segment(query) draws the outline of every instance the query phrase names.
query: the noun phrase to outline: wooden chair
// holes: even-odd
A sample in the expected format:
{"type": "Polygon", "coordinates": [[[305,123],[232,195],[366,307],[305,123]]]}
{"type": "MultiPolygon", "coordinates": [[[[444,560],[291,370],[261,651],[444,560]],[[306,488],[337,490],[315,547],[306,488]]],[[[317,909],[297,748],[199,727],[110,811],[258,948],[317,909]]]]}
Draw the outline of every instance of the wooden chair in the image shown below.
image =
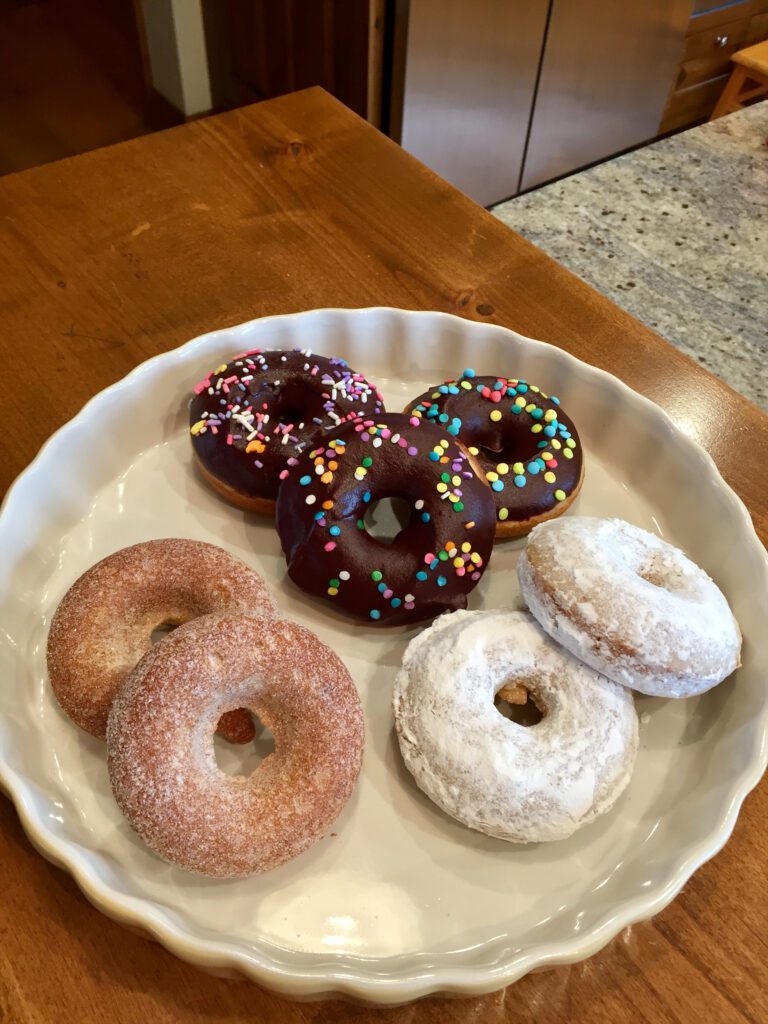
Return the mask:
{"type": "Polygon", "coordinates": [[[768,96],[768,39],[766,41],[746,48],[733,54],[730,59],[735,65],[710,118],[714,120],[726,114],[742,109],[748,101],[763,96],[768,96]]]}

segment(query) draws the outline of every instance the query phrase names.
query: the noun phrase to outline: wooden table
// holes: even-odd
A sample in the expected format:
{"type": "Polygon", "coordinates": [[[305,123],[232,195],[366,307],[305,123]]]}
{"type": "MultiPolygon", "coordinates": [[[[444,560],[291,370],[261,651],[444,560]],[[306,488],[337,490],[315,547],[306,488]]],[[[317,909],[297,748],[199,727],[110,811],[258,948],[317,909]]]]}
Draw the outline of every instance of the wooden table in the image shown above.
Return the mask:
{"type": "MultiPolygon", "coordinates": [[[[204,331],[262,315],[314,307],[386,305],[443,310],[503,324],[560,346],[617,375],[666,409],[711,452],[726,478],[748,505],[764,541],[768,535],[768,417],[413,160],[321,90],[309,90],[0,180],[0,350],[3,362],[2,486],[8,486],[49,434],[76,413],[88,397],[124,375],[138,362],[204,331]],[[29,373],[43,367],[45,386],[35,385],[30,405],[29,373]]],[[[410,1024],[482,1021],[600,1022],[753,1022],[768,1021],[768,884],[766,878],[768,801],[764,785],[748,798],[731,841],[716,860],[700,870],[673,904],[654,920],[627,930],[601,953],[583,964],[534,975],[493,996],[460,1001],[428,1000],[413,1007],[379,1012],[338,1003],[292,1004],[265,993],[249,982],[215,980],[112,923],[89,906],[69,877],[31,850],[9,802],[0,799],[3,894],[0,903],[0,1020],[13,1024],[279,1021],[288,1024],[385,1020],[410,1024]]]]}

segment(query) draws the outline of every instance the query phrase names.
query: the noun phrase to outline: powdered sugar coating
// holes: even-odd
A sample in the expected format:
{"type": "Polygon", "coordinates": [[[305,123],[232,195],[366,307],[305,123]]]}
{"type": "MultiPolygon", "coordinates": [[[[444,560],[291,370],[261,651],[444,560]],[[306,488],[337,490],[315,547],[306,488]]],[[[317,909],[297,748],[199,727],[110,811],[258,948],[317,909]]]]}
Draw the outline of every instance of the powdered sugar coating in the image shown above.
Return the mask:
{"type": "Polygon", "coordinates": [[[360,770],[364,740],[362,708],[352,679],[340,659],[311,632],[292,622],[240,616],[205,616],[182,626],[143,658],[116,698],[109,719],[107,740],[109,773],[115,798],[134,829],[158,855],[189,870],[216,877],[242,877],[267,870],[299,854],[321,836],[347,803],[360,770]],[[249,777],[230,776],[219,769],[214,758],[213,735],[221,714],[237,707],[249,707],[273,733],[276,748],[249,777]]]}
{"type": "Polygon", "coordinates": [[[678,698],[702,694],[732,673],[740,664],[741,633],[725,597],[710,577],[681,551],[647,531],[617,519],[572,517],[535,527],[517,567],[523,597],[542,628],[578,658],[615,681],[649,695],[678,698]]]}
{"type": "Polygon", "coordinates": [[[105,739],[109,709],[121,684],[151,646],[151,633],[162,624],[178,625],[201,615],[218,612],[253,613],[269,617],[277,614],[276,604],[265,582],[256,571],[218,546],[192,540],[162,539],[141,543],[118,551],[96,564],[77,580],[60,603],[52,620],[47,647],[48,670],[52,687],[62,709],[76,724],[98,738],[105,739]]]}
{"type": "Polygon", "coordinates": [[[444,811],[469,827],[505,840],[521,842],[563,839],[611,808],[629,781],[637,752],[638,724],[631,693],[575,660],[553,642],[524,610],[457,612],[442,617],[409,644],[394,689],[394,711],[401,752],[419,787],[444,811]],[[505,683],[523,683],[545,713],[540,723],[526,728],[507,719],[494,707],[494,696],[505,683]]]}

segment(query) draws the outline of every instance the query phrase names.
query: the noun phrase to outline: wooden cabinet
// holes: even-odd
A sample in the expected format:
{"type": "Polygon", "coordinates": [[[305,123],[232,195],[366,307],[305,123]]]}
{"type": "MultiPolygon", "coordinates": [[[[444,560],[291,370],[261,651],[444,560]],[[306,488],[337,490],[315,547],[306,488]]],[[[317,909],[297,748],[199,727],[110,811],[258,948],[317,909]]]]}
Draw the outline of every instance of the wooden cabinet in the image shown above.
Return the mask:
{"type": "Polygon", "coordinates": [[[768,37],[768,0],[743,0],[709,9],[713,5],[706,0],[698,0],[691,18],[677,75],[659,127],[661,133],[687,127],[705,120],[710,116],[730,73],[730,54],[768,37]]]}
{"type": "Polygon", "coordinates": [[[743,18],[736,21],[714,27],[687,37],[683,60],[680,67],[675,88],[678,92],[730,73],[730,55],[748,44],[750,18],[743,18]]]}
{"type": "Polygon", "coordinates": [[[377,123],[381,92],[381,51],[384,28],[384,0],[227,0],[223,5],[217,0],[203,0],[211,63],[211,37],[217,39],[213,79],[217,106],[224,107],[273,97],[314,85],[320,85],[362,116],[377,123]]]}

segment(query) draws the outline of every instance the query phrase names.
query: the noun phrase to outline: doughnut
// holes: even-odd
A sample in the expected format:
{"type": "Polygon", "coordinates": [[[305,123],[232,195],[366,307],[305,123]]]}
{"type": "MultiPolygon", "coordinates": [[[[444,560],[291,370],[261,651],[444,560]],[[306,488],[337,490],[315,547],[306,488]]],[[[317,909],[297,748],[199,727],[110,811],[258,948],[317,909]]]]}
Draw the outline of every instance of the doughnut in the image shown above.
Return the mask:
{"type": "MultiPolygon", "coordinates": [[[[152,647],[151,634],[162,625],[176,626],[198,616],[214,612],[257,613],[265,618],[277,615],[275,602],[262,577],[247,565],[217,546],[193,540],[165,539],[145,542],[117,551],[92,567],[75,582],[62,600],[53,617],[47,642],[47,661],[51,685],[61,709],[81,728],[100,739],[105,738],[109,710],[117,691],[144,654],[152,647]]],[[[247,742],[255,736],[250,714],[243,711],[228,715],[221,725],[222,734],[232,742],[247,742]]]]}
{"type": "Polygon", "coordinates": [[[207,615],[185,624],[145,655],[118,694],[109,717],[107,737],[109,775],[115,799],[134,831],[161,857],[188,870],[210,876],[225,878],[243,877],[268,870],[298,855],[317,840],[338,816],[350,796],[360,770],[364,741],[363,711],[352,679],[340,659],[310,631],[292,622],[235,615],[207,615]],[[230,775],[217,768],[212,739],[218,720],[231,709],[250,708],[273,733],[276,749],[247,777],[230,775]]]}
{"type": "Polygon", "coordinates": [[[345,360],[314,355],[309,351],[254,350],[233,357],[231,361],[218,367],[196,385],[190,405],[190,433],[195,458],[202,475],[220,495],[237,507],[273,515],[279,484],[319,430],[333,429],[362,414],[378,415],[385,410],[381,395],[365,377],[349,368],[345,360]]]}
{"type": "Polygon", "coordinates": [[[557,517],[567,510],[578,494],[584,477],[582,450],[575,427],[560,407],[559,398],[546,396],[538,387],[522,380],[491,376],[476,376],[473,369],[466,369],[458,380],[449,380],[430,389],[408,405],[405,411],[408,415],[423,418],[441,426],[465,445],[476,460],[492,488],[497,517],[496,534],[498,538],[522,536],[538,523],[557,517]]]}
{"type": "Polygon", "coordinates": [[[651,533],[618,519],[572,517],[539,526],[532,532],[517,567],[523,598],[542,627],[575,656],[616,682],[649,695],[678,698],[702,694],[732,673],[740,664],[741,633],[726,600],[710,577],[676,548],[651,533]]]}
{"type": "Polygon", "coordinates": [[[482,576],[492,551],[495,514],[490,489],[478,478],[464,449],[442,430],[426,422],[399,414],[388,414],[378,420],[364,419],[326,435],[309,451],[300,457],[280,489],[276,522],[291,579],[306,592],[324,598],[336,608],[371,623],[403,624],[424,620],[447,610],[466,607],[467,596],[482,576]],[[368,533],[364,523],[365,511],[384,498],[404,498],[410,509],[410,520],[389,546],[368,533]]]}
{"type": "Polygon", "coordinates": [[[447,814],[473,829],[510,842],[535,842],[563,839],[610,809],[627,785],[634,765],[638,742],[638,722],[631,693],[583,665],[552,641],[526,611],[504,610],[459,612],[441,618],[410,642],[394,686],[394,715],[401,754],[418,787],[447,814]],[[508,684],[524,685],[544,717],[528,728],[504,717],[494,705],[494,697],[508,684]]]}

